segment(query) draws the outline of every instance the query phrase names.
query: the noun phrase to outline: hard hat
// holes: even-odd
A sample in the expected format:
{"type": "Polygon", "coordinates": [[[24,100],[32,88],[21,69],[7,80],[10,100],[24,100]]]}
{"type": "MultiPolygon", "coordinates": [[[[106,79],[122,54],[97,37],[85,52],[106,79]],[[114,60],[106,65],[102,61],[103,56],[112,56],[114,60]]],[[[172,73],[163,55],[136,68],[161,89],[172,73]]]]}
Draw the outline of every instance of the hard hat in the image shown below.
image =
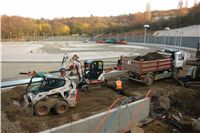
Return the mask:
{"type": "Polygon", "coordinates": [[[72,59],[77,60],[79,57],[75,54],[72,58],[72,59]]]}

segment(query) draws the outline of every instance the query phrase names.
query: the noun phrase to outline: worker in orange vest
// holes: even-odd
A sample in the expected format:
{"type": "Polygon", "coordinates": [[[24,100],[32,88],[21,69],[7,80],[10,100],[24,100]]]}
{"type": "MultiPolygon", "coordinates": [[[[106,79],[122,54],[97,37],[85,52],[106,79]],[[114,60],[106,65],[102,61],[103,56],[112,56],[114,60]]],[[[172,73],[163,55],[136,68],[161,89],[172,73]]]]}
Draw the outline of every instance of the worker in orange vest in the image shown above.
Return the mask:
{"type": "Polygon", "coordinates": [[[123,84],[120,78],[118,78],[118,80],[116,82],[116,89],[117,93],[123,95],[123,84]]]}

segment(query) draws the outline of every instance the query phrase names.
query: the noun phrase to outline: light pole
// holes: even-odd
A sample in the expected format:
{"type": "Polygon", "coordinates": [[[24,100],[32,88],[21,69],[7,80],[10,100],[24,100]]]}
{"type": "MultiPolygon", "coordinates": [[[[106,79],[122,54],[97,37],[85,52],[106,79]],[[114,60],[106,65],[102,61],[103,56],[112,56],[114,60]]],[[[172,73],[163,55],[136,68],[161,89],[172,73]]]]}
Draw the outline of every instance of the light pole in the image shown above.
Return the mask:
{"type": "Polygon", "coordinates": [[[154,37],[154,42],[156,45],[156,40],[158,35],[160,34],[158,32],[154,37]]]}
{"type": "Polygon", "coordinates": [[[180,48],[182,45],[182,41],[183,31],[181,31],[180,34],[180,48]]]}
{"type": "Polygon", "coordinates": [[[176,46],[177,46],[178,36],[179,30],[176,31],[176,32],[175,45],[176,46]]]}
{"type": "Polygon", "coordinates": [[[44,39],[44,31],[43,33],[43,41],[44,39]]]}
{"type": "Polygon", "coordinates": [[[149,27],[150,29],[150,26],[146,24],[144,26],[144,45],[146,42],[146,33],[147,35],[146,31],[149,27]]]}
{"type": "Polygon", "coordinates": [[[183,35],[180,35],[184,33],[179,29],[177,31],[176,41],[175,45],[178,46],[178,45],[181,46],[182,37],[181,36],[183,35]]]}
{"type": "Polygon", "coordinates": [[[125,34],[125,38],[124,38],[126,42],[127,38],[127,34],[125,34]]]}
{"type": "Polygon", "coordinates": [[[12,39],[12,32],[10,32],[10,42],[12,39]]]}
{"type": "Polygon", "coordinates": [[[33,33],[34,37],[34,42],[35,40],[35,32],[33,33]]]}
{"type": "Polygon", "coordinates": [[[165,27],[165,33],[164,42],[164,46],[166,42],[166,39],[167,31],[171,29],[169,27],[165,27]]]}

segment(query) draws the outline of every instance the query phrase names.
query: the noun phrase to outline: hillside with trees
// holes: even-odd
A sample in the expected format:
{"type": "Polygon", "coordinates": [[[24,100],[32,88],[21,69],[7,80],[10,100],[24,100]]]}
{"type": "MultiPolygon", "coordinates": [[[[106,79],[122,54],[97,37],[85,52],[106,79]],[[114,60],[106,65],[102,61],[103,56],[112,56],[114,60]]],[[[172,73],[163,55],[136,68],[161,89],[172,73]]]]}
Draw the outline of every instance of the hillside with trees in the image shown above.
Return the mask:
{"type": "Polygon", "coordinates": [[[142,34],[143,26],[145,24],[151,25],[151,31],[161,30],[168,26],[171,28],[177,28],[196,24],[200,24],[200,2],[191,8],[184,8],[180,7],[179,9],[166,11],[152,11],[151,13],[147,12],[124,15],[105,17],[98,17],[94,16],[86,17],[82,17],[60,18],[61,19],[56,18],[52,20],[42,18],[40,19],[35,19],[27,18],[16,16],[1,16],[1,35],[2,39],[13,38],[20,38],[28,36],[56,36],[76,34],[82,35],[83,34],[91,35],[98,34],[121,33],[126,33],[130,32],[133,34],[142,34]]]}

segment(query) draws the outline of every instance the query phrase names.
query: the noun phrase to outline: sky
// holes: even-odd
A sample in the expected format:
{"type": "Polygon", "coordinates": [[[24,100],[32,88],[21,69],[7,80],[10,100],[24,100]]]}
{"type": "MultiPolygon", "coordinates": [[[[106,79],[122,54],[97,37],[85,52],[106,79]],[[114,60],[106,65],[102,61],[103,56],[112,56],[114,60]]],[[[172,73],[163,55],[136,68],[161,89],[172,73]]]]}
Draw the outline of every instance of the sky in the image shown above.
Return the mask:
{"type": "MultiPolygon", "coordinates": [[[[90,15],[97,16],[115,16],[125,14],[140,12],[144,12],[146,9],[146,2],[151,1],[151,9],[154,10],[161,10],[176,9],[178,6],[178,2],[179,0],[0,0],[0,14],[3,15],[10,15],[8,16],[14,15],[33,18],[40,18],[42,17],[48,19],[67,17],[79,17],[92,16],[90,15]]],[[[188,7],[194,6],[193,5],[195,0],[188,0],[188,7]]],[[[185,1],[187,0],[182,0],[185,1]]]]}

